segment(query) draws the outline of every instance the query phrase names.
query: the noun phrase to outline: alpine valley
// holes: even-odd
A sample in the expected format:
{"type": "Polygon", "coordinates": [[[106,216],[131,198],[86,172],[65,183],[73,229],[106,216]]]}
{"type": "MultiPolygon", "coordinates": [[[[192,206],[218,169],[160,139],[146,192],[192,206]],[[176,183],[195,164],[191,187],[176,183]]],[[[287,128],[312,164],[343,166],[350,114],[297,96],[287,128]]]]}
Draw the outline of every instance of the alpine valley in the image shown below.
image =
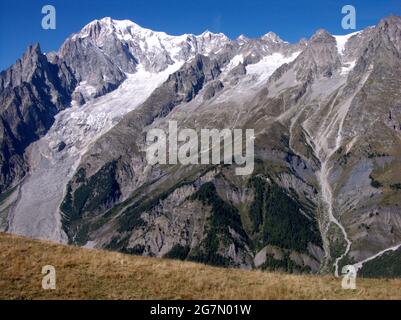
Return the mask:
{"type": "Polygon", "coordinates": [[[38,44],[32,45],[16,63],[0,74],[0,231],[41,239],[132,254],[186,260],[221,266],[302,273],[341,273],[344,265],[355,265],[359,275],[373,277],[401,277],[401,16],[388,16],[375,26],[344,36],[334,36],[320,29],[312,37],[293,44],[284,41],[271,31],[257,40],[241,36],[234,40],[208,31],[200,35],[185,34],[177,37],[143,28],[133,22],[105,18],[91,22],[80,31],[67,38],[58,51],[44,54],[38,44]],[[236,176],[235,165],[148,165],[145,154],[146,132],[153,128],[167,128],[169,121],[177,121],[179,128],[255,129],[255,169],[251,176],[236,176]]]}

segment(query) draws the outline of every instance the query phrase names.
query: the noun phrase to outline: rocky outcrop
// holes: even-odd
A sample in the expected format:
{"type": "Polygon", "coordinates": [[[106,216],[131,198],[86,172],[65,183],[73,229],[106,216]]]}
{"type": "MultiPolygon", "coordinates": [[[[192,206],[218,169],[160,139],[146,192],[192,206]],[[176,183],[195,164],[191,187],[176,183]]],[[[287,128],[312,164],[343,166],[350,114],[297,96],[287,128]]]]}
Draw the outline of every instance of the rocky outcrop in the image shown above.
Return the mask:
{"type": "Polygon", "coordinates": [[[38,44],[28,48],[23,57],[7,70],[2,72],[0,76],[0,130],[1,138],[0,165],[1,169],[0,182],[0,192],[3,192],[20,181],[25,174],[27,168],[23,158],[24,151],[28,145],[45,134],[52,124],[57,113],[68,105],[70,101],[70,96],[76,82],[68,67],[64,62],[56,61],[52,63],[42,53],[38,44]]]}

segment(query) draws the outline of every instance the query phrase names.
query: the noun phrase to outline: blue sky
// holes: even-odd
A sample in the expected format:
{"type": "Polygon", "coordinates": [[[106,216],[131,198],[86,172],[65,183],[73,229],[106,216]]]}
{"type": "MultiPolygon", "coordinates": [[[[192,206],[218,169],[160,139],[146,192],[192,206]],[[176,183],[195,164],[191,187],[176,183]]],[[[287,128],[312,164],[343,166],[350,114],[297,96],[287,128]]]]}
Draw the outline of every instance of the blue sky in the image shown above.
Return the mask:
{"type": "Polygon", "coordinates": [[[5,69],[19,58],[29,44],[39,42],[44,52],[57,50],[68,35],[79,30],[86,24],[94,19],[110,16],[116,19],[129,19],[144,27],[176,35],[184,33],[200,34],[207,29],[214,32],[223,32],[232,39],[243,33],[250,37],[257,37],[274,30],[284,40],[295,42],[304,37],[310,37],[318,28],[324,28],[335,35],[348,33],[341,28],[341,7],[349,3],[355,6],[357,13],[357,29],[376,24],[380,19],[392,13],[401,15],[401,0],[350,0],[346,1],[332,0],[210,0],[99,0],[0,0],[0,70],[5,69]],[[42,16],[41,9],[46,4],[55,5],[57,12],[57,30],[42,30],[41,25],[42,16]]]}

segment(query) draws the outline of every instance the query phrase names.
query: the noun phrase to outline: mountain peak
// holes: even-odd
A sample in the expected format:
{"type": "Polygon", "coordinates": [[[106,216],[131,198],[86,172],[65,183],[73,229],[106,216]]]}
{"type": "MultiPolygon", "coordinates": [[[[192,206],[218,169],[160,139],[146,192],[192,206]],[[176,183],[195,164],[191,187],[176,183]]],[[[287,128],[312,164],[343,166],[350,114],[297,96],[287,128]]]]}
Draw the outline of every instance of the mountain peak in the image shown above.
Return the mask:
{"type": "Polygon", "coordinates": [[[28,46],[27,51],[27,53],[31,53],[42,54],[40,45],[39,43],[35,43],[33,44],[28,46]]]}
{"type": "Polygon", "coordinates": [[[397,15],[392,14],[382,19],[379,24],[379,27],[385,25],[385,24],[396,25],[401,26],[401,16],[397,16],[397,15]]]}
{"type": "Polygon", "coordinates": [[[249,42],[250,40],[249,38],[242,34],[241,35],[237,37],[236,41],[240,44],[244,44],[249,42]]]}
{"type": "Polygon", "coordinates": [[[198,36],[198,37],[207,39],[220,38],[227,40],[229,40],[227,36],[223,33],[215,33],[208,30],[205,30],[203,33],[198,36]]]}
{"type": "Polygon", "coordinates": [[[80,38],[94,37],[96,38],[101,35],[105,35],[115,33],[122,36],[136,32],[152,32],[152,30],[145,29],[140,26],[132,21],[128,20],[116,20],[109,17],[103,17],[105,18],[93,20],[82,28],[82,30],[77,33],[73,36],[73,39],[80,38]]]}
{"type": "Polygon", "coordinates": [[[6,87],[10,85],[15,87],[25,81],[29,81],[30,78],[36,69],[42,65],[47,61],[45,56],[42,54],[39,43],[34,43],[36,44],[29,45],[22,57],[17,60],[16,63],[0,73],[0,92],[6,87]]]}
{"type": "Polygon", "coordinates": [[[319,29],[319,31],[318,29],[312,37],[322,37],[331,36],[331,35],[327,30],[323,29],[319,29]]]}
{"type": "Polygon", "coordinates": [[[146,29],[144,28],[132,21],[127,19],[121,20],[112,19],[111,17],[106,17],[99,20],[96,21],[98,21],[102,24],[112,27],[119,30],[124,30],[133,28],[140,29],[146,29]]]}
{"type": "Polygon", "coordinates": [[[240,40],[244,40],[242,41],[246,40],[249,40],[249,38],[243,34],[240,35],[240,37],[239,35],[237,39],[240,40]]]}
{"type": "MultiPolygon", "coordinates": [[[[141,34],[145,37],[153,35],[156,35],[162,38],[170,37],[168,38],[179,38],[183,36],[188,36],[189,34],[186,34],[177,36],[173,36],[161,31],[156,31],[149,29],[143,27],[132,21],[127,19],[123,20],[117,20],[110,17],[105,17],[101,19],[94,20],[83,27],[81,31],[77,33],[73,36],[73,39],[78,38],[97,37],[101,34],[117,34],[118,38],[123,39],[131,39],[132,34],[141,34]]],[[[225,34],[221,33],[214,33],[209,30],[205,30],[204,32],[197,36],[190,34],[194,36],[198,38],[209,39],[209,40],[219,38],[225,41],[229,41],[230,40],[225,34]]]]}
{"type": "Polygon", "coordinates": [[[303,37],[303,38],[300,39],[298,43],[298,44],[302,46],[306,46],[308,44],[308,40],[307,39],[303,37]]]}
{"type": "Polygon", "coordinates": [[[397,30],[401,30],[401,16],[391,15],[381,20],[378,25],[378,29],[381,30],[392,30],[393,36],[397,37],[397,30]]]}
{"type": "Polygon", "coordinates": [[[276,43],[284,43],[284,42],[276,33],[269,31],[271,32],[269,32],[262,36],[262,39],[267,40],[269,40],[276,43]]]}
{"type": "Polygon", "coordinates": [[[29,45],[25,51],[22,57],[22,61],[33,60],[38,60],[38,57],[42,56],[43,54],[39,43],[35,43],[30,45],[29,45]]]}
{"type": "Polygon", "coordinates": [[[397,48],[398,52],[401,53],[401,16],[391,15],[381,20],[377,28],[378,32],[381,34],[385,34],[385,38],[386,36],[391,41],[395,48],[397,48]]]}
{"type": "Polygon", "coordinates": [[[319,29],[310,39],[310,43],[323,43],[335,42],[335,38],[327,31],[324,29],[319,29]]]}
{"type": "Polygon", "coordinates": [[[106,27],[107,28],[120,31],[134,28],[137,29],[146,29],[141,27],[141,26],[130,20],[124,19],[126,20],[117,20],[110,17],[105,17],[99,20],[94,20],[86,25],[82,30],[85,30],[94,26],[106,27]]]}
{"type": "Polygon", "coordinates": [[[39,64],[46,60],[41,50],[39,43],[34,43],[36,44],[29,45],[22,57],[21,62],[21,64],[26,66],[26,68],[34,68],[34,66],[39,64]]]}

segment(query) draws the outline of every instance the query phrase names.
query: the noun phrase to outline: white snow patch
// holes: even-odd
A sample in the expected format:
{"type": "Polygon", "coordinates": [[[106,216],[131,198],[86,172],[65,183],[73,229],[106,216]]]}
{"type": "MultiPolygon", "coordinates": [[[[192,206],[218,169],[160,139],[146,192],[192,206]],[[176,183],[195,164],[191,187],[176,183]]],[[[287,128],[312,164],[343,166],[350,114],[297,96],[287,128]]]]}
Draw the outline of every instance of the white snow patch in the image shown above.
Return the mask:
{"type": "Polygon", "coordinates": [[[234,56],[229,63],[224,69],[224,71],[228,71],[238,66],[239,64],[244,62],[244,58],[242,54],[240,54],[235,56],[234,56]]]}
{"type": "Polygon", "coordinates": [[[86,80],[79,83],[79,84],[75,89],[76,92],[80,92],[84,97],[90,97],[88,98],[94,97],[94,96],[96,93],[96,89],[93,85],[89,85],[86,80]]]}
{"type": "Polygon", "coordinates": [[[110,35],[114,35],[119,40],[129,44],[134,44],[134,47],[138,46],[147,56],[152,56],[167,50],[173,60],[178,61],[179,54],[181,50],[185,51],[189,49],[191,53],[196,53],[209,54],[216,51],[231,40],[222,33],[217,34],[207,31],[200,35],[186,34],[175,36],[162,32],[154,31],[150,29],[144,28],[129,20],[116,20],[109,18],[102,19],[93,21],[85,26],[79,33],[73,35],[72,39],[75,40],[78,38],[84,39],[89,36],[94,25],[100,24],[101,28],[98,34],[95,35],[93,40],[100,48],[105,43],[110,35]]]}
{"type": "Polygon", "coordinates": [[[261,37],[263,38],[261,39],[266,39],[272,41],[270,42],[279,43],[289,43],[287,42],[282,40],[278,35],[273,32],[269,32],[261,37]]]}
{"type": "Polygon", "coordinates": [[[341,70],[341,75],[346,75],[351,72],[354,68],[356,64],[356,60],[349,62],[344,65],[341,70]]]}
{"type": "Polygon", "coordinates": [[[252,75],[256,75],[260,81],[264,81],[268,79],[272,75],[275,70],[285,63],[289,63],[295,59],[301,52],[296,52],[290,56],[286,57],[280,53],[273,53],[272,55],[266,56],[260,61],[255,64],[249,65],[246,67],[247,71],[247,74],[252,75]]]}
{"type": "Polygon", "coordinates": [[[345,51],[345,46],[349,39],[355,35],[359,34],[362,31],[359,31],[345,35],[337,35],[333,37],[336,39],[338,52],[341,55],[343,55],[345,51]]]}

